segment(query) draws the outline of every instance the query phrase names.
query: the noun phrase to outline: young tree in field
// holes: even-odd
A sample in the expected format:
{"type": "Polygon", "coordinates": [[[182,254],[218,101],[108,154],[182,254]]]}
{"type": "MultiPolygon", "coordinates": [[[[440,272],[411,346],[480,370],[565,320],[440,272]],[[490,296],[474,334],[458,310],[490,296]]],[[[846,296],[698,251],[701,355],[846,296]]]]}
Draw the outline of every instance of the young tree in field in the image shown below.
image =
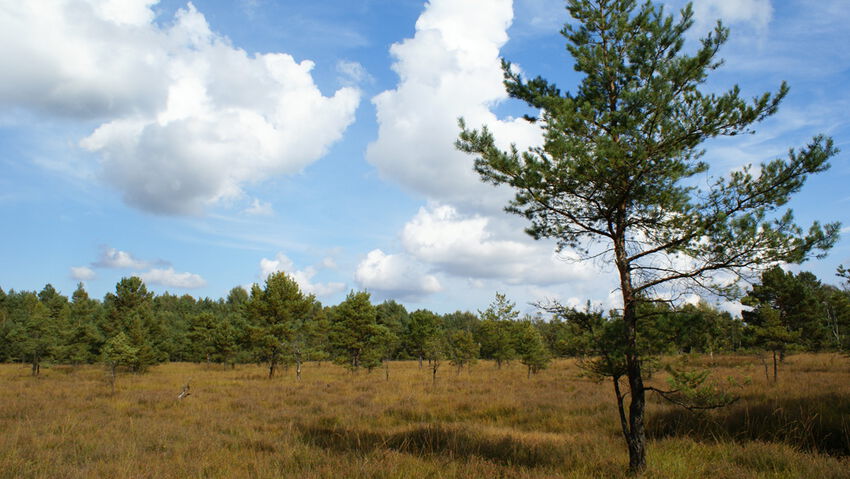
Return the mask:
{"type": "Polygon", "coordinates": [[[409,314],[408,327],[406,338],[408,350],[413,356],[417,357],[420,370],[422,367],[422,362],[426,355],[426,347],[430,339],[442,333],[442,322],[441,317],[430,311],[421,309],[409,314]]]}
{"type": "Polygon", "coordinates": [[[396,339],[393,344],[393,348],[388,353],[389,358],[397,358],[402,352],[401,348],[403,347],[402,339],[408,329],[409,315],[405,307],[393,300],[388,300],[376,306],[377,318],[377,322],[388,329],[396,339]]]}
{"type": "Polygon", "coordinates": [[[134,347],[126,334],[122,331],[107,340],[102,349],[102,359],[109,369],[111,390],[114,395],[117,368],[120,366],[132,367],[138,363],[137,355],[138,349],[134,347]]]}
{"type": "Polygon", "coordinates": [[[58,332],[56,323],[51,317],[51,310],[39,300],[34,293],[24,292],[18,293],[17,304],[13,312],[13,328],[10,334],[17,351],[21,358],[29,361],[31,365],[31,376],[39,376],[42,361],[50,358],[58,344],[58,332]]]}
{"type": "MultiPolygon", "coordinates": [[[[780,356],[791,346],[801,338],[801,331],[791,331],[782,322],[780,318],[780,313],[777,309],[768,306],[759,309],[758,312],[759,319],[758,324],[751,326],[752,341],[757,348],[767,351],[772,353],[773,365],[773,381],[775,384],[778,380],[778,368],[780,356]]],[[[767,366],[765,362],[765,370],[767,366]]]]}
{"type": "Polygon", "coordinates": [[[476,362],[479,355],[480,347],[475,341],[471,332],[463,330],[455,330],[448,333],[447,342],[448,340],[448,357],[451,364],[457,368],[459,374],[464,366],[468,367],[476,362]]]}
{"type": "Polygon", "coordinates": [[[513,302],[508,301],[504,294],[496,293],[496,297],[486,310],[479,312],[481,320],[479,324],[477,334],[481,347],[481,353],[482,357],[495,360],[497,368],[501,369],[503,363],[516,358],[515,322],[519,317],[519,311],[517,311],[513,302]]]}
{"type": "Polygon", "coordinates": [[[443,360],[447,357],[450,347],[444,331],[440,330],[435,334],[428,337],[424,345],[423,350],[424,357],[428,360],[429,369],[431,370],[432,380],[432,385],[436,386],[436,379],[438,370],[443,360]]]}
{"type": "Polygon", "coordinates": [[[548,367],[551,360],[551,355],[546,346],[543,337],[530,321],[523,321],[516,324],[515,338],[517,353],[521,363],[527,367],[529,379],[533,373],[535,374],[548,367]]]}
{"type": "Polygon", "coordinates": [[[528,118],[541,126],[544,143],[521,153],[516,147],[501,151],[489,129],[468,129],[462,121],[457,147],[476,156],[475,168],[484,181],[512,186],[517,193],[507,210],[523,215],[531,222],[528,232],[536,238],[555,238],[560,248],[573,248],[587,259],[602,254],[612,260],[619,277],[618,288],[622,297],[623,362],[628,383],[628,413],[620,408],[621,427],[628,447],[630,472],[639,473],[646,468],[645,398],[647,390],[637,341],[640,329],[636,307],[662,289],[697,286],[728,294],[721,281],[712,281],[712,273],[724,271],[740,274],[781,262],[803,262],[815,249],[826,251],[838,239],[838,224],[814,225],[807,231],[796,225],[790,212],[776,213],[802,187],[808,175],[826,171],[829,158],[837,153],[831,139],[819,136],[787,157],[732,172],[728,177],[708,178],[709,165],[702,160],[701,143],[711,138],[749,133],[753,124],[773,114],[789,89],[784,83],[775,94],[764,94],[749,102],[741,98],[738,86],[718,95],[699,91],[709,72],[721,66],[716,54],[728,37],[728,30],[719,23],[691,55],[684,53],[685,33],[694,23],[690,5],[676,19],[651,2],[639,3],[635,0],[569,0],[568,11],[576,21],[562,29],[576,68],[584,77],[574,92],[564,92],[544,78],[525,79],[507,62],[503,63],[507,93],[540,111],[540,118],[528,118]]]}
{"type": "Polygon", "coordinates": [[[116,293],[107,293],[104,301],[105,317],[102,326],[104,336],[112,338],[121,332],[125,333],[130,345],[135,351],[135,361],[130,368],[135,372],[142,372],[150,366],[166,360],[166,356],[163,352],[157,349],[155,343],[163,340],[163,332],[153,314],[152,308],[153,294],[147,291],[142,279],[135,277],[123,278],[116,284],[116,293]]]}
{"type": "Polygon", "coordinates": [[[374,363],[376,357],[380,358],[382,351],[376,351],[383,346],[372,340],[375,336],[382,337],[390,332],[385,328],[377,323],[377,313],[375,307],[371,304],[369,292],[352,292],[348,294],[345,300],[335,307],[331,315],[331,322],[329,338],[329,345],[333,352],[336,361],[347,366],[353,370],[363,367],[375,367],[374,363]]]}
{"type": "Polygon", "coordinates": [[[282,272],[270,275],[266,280],[264,289],[255,283],[252,289],[250,298],[245,304],[246,314],[251,325],[251,340],[259,359],[269,364],[269,379],[273,378],[279,364],[286,359],[291,350],[296,331],[300,328],[312,309],[315,300],[312,295],[304,295],[295,280],[282,272]]]}

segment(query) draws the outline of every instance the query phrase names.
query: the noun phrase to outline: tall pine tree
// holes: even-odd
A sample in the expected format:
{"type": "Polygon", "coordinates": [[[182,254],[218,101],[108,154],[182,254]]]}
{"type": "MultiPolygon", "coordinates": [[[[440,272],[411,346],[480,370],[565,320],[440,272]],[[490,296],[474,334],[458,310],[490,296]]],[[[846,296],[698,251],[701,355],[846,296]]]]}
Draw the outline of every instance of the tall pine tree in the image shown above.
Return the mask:
{"type": "Polygon", "coordinates": [[[627,412],[617,386],[622,431],[628,447],[631,472],[638,473],[646,468],[645,397],[647,391],[638,344],[638,305],[660,288],[695,285],[723,291],[723,284],[711,282],[712,274],[724,270],[739,274],[781,261],[801,262],[815,249],[828,250],[838,237],[838,224],[814,225],[806,232],[796,224],[790,212],[776,213],[802,187],[808,175],[827,170],[829,158],[837,153],[830,139],[819,136],[784,159],[778,159],[719,178],[694,178],[709,171],[700,145],[708,139],[751,132],[751,125],[774,113],[789,89],[783,83],[775,94],[766,93],[749,102],[741,98],[738,86],[720,95],[699,91],[709,72],[721,65],[716,55],[730,33],[720,24],[702,40],[694,54],[684,54],[685,33],[693,24],[692,8],[687,6],[678,18],[666,15],[660,5],[633,0],[569,0],[568,11],[575,20],[562,30],[577,71],[585,76],[574,92],[564,92],[544,78],[525,79],[507,62],[503,63],[507,93],[542,113],[534,120],[544,132],[544,143],[521,153],[516,147],[501,151],[489,129],[469,130],[461,120],[460,150],[476,155],[475,168],[485,182],[511,185],[517,193],[507,210],[525,216],[531,224],[527,231],[536,238],[555,238],[561,248],[573,248],[589,258],[604,251],[610,257],[619,276],[618,287],[622,297],[623,356],[629,388],[627,412]]]}

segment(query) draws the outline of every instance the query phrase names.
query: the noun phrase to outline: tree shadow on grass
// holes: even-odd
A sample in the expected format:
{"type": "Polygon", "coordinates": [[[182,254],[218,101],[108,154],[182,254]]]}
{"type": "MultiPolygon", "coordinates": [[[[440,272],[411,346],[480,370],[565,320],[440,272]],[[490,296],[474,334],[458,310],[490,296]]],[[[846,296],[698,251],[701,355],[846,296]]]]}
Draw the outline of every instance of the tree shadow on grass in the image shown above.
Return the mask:
{"type": "Polygon", "coordinates": [[[705,413],[695,413],[680,409],[672,409],[650,416],[647,429],[648,436],[655,439],[679,436],[684,436],[703,441],[757,441],[785,443],[803,450],[838,456],[850,456],[850,396],[833,393],[814,396],[791,398],[745,399],[729,407],[705,413]]]}
{"type": "Polygon", "coordinates": [[[576,460],[576,454],[564,445],[548,441],[526,441],[509,434],[494,436],[481,433],[462,427],[438,425],[425,425],[402,431],[385,433],[367,430],[346,428],[338,425],[300,425],[298,428],[305,442],[327,449],[344,452],[367,453],[377,450],[390,450],[417,455],[436,455],[458,458],[476,457],[511,466],[536,467],[561,467],[576,460]]]}

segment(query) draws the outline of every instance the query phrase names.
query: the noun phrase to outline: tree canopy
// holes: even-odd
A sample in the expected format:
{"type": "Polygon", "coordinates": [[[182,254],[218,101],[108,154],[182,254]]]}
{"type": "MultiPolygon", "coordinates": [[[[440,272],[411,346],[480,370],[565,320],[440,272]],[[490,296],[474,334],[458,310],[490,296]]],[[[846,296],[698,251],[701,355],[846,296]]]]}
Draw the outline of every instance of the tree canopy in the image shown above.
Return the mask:
{"type": "Polygon", "coordinates": [[[527,230],[535,238],[554,238],[560,248],[571,248],[589,257],[608,257],[617,269],[623,304],[622,317],[630,401],[628,418],[621,413],[632,473],[646,469],[644,420],[645,392],[637,343],[638,303],[654,300],[661,288],[700,288],[729,295],[731,285],[713,274],[721,271],[742,277],[779,262],[800,262],[816,252],[826,252],[838,238],[839,224],[813,224],[807,229],[796,225],[791,210],[779,211],[804,184],[809,175],[825,171],[837,150],[829,137],[820,136],[784,157],[712,177],[709,163],[703,160],[703,141],[753,132],[752,125],[775,113],[789,89],[784,82],[777,90],[746,101],[737,85],[720,94],[700,91],[709,73],[723,64],[716,55],[730,33],[720,22],[700,43],[694,54],[684,53],[685,33],[694,23],[690,4],[675,18],[650,1],[638,4],[637,0],[570,0],[567,9],[575,21],[561,30],[582,80],[571,93],[540,77],[527,80],[505,60],[503,64],[507,93],[541,112],[538,117],[528,117],[543,130],[543,144],[521,152],[515,146],[501,151],[489,129],[469,129],[462,120],[457,148],[476,156],[475,169],[486,183],[510,185],[516,193],[506,210],[525,216],[531,224],[527,230]]]}

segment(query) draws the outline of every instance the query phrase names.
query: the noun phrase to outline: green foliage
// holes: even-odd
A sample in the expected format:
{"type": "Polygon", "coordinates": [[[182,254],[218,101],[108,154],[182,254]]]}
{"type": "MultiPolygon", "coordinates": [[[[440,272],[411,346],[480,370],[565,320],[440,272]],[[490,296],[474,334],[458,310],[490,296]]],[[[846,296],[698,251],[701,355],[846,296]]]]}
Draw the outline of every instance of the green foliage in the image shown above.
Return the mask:
{"type": "Polygon", "coordinates": [[[758,324],[753,325],[751,328],[753,342],[756,346],[768,351],[775,352],[782,352],[786,350],[802,337],[801,331],[792,331],[780,320],[780,314],[778,310],[770,307],[763,307],[758,310],[759,318],[758,324]]]}
{"type": "Polygon", "coordinates": [[[780,211],[811,175],[825,171],[837,150],[829,137],[817,136],[804,148],[789,151],[789,157],[734,171],[726,177],[707,177],[709,164],[701,160],[704,140],[752,132],[752,125],[775,113],[788,88],[784,83],[775,91],[746,102],[737,86],[719,94],[699,91],[709,73],[723,64],[716,55],[730,33],[720,22],[698,45],[694,54],[685,53],[686,32],[693,24],[693,10],[688,4],[676,19],[651,1],[621,0],[569,0],[567,10],[575,20],[562,29],[576,71],[584,76],[574,92],[565,92],[544,78],[525,79],[508,61],[502,62],[507,93],[541,112],[539,118],[527,118],[541,126],[544,143],[521,152],[514,146],[502,151],[488,128],[469,129],[461,118],[457,149],[475,155],[475,168],[484,182],[513,186],[516,194],[506,210],[525,216],[530,223],[527,232],[536,238],[554,238],[560,248],[572,248],[588,260],[602,251],[610,252],[620,279],[618,284],[623,300],[623,350],[631,395],[628,418],[619,400],[622,430],[630,451],[630,469],[634,474],[645,469],[644,392],[637,307],[659,289],[694,286],[729,295],[735,293],[735,286],[712,280],[718,270],[742,274],[781,262],[799,263],[817,251],[823,253],[833,246],[839,235],[839,224],[814,224],[806,231],[795,224],[791,210],[780,211]],[[684,255],[692,261],[673,263],[671,255],[684,255]]]}
{"type": "Polygon", "coordinates": [[[407,348],[411,355],[418,358],[420,362],[425,358],[427,345],[433,338],[441,334],[443,327],[442,318],[431,311],[421,309],[410,313],[406,338],[407,342],[407,348]]]}
{"type": "Polygon", "coordinates": [[[216,351],[215,343],[216,339],[217,321],[214,315],[208,312],[192,315],[189,319],[189,328],[187,334],[187,339],[189,343],[191,354],[190,359],[195,362],[204,361],[210,362],[213,358],[213,355],[216,351]]]}
{"type": "Polygon", "coordinates": [[[478,311],[481,319],[476,332],[476,337],[481,345],[481,354],[483,358],[495,360],[497,367],[501,368],[502,364],[516,358],[516,351],[515,322],[519,317],[519,312],[516,308],[514,303],[509,301],[504,294],[497,293],[494,301],[483,311],[478,311]]]}
{"type": "Polygon", "coordinates": [[[315,301],[312,295],[304,295],[295,280],[283,272],[270,275],[266,280],[263,288],[256,284],[253,286],[250,297],[244,304],[246,316],[250,325],[250,340],[258,360],[267,362],[269,366],[269,378],[273,378],[279,363],[292,357],[293,347],[297,332],[303,325],[312,311],[315,301]]]}
{"type": "Polygon", "coordinates": [[[115,391],[115,385],[117,370],[119,366],[127,366],[131,368],[136,369],[139,362],[139,349],[133,346],[132,342],[128,336],[122,331],[107,340],[103,347],[101,355],[103,361],[107,366],[110,372],[110,383],[113,394],[115,391]]]}
{"type": "Polygon", "coordinates": [[[801,346],[809,350],[820,350],[830,346],[835,346],[835,332],[834,317],[829,316],[836,311],[829,309],[836,298],[820,282],[813,274],[806,272],[796,273],[786,272],[777,266],[762,273],[760,283],[754,285],[751,291],[742,299],[742,303],[754,309],[743,313],[744,321],[751,325],[760,325],[764,317],[761,313],[762,309],[775,309],[778,315],[778,321],[789,330],[800,332],[801,346]]]}
{"type": "Polygon", "coordinates": [[[330,317],[330,331],[328,341],[334,360],[355,370],[361,367],[373,368],[383,360],[389,352],[386,347],[393,335],[388,328],[377,323],[377,309],[371,304],[369,292],[352,292],[347,295],[345,300],[332,310],[330,317]],[[379,338],[388,340],[382,344],[379,338]]]}
{"type": "Polygon", "coordinates": [[[51,357],[58,342],[58,334],[56,318],[51,317],[51,311],[34,293],[23,293],[18,295],[14,311],[13,321],[14,325],[9,333],[9,337],[15,346],[14,350],[17,356],[30,362],[33,376],[37,376],[40,372],[41,363],[51,357]]]}
{"type": "Polygon", "coordinates": [[[698,369],[689,370],[685,369],[678,369],[668,366],[666,369],[670,376],[667,381],[671,390],[659,393],[667,400],[691,410],[708,409],[714,409],[732,404],[738,399],[726,392],[719,389],[716,385],[709,381],[710,371],[698,369]]]}
{"type": "Polygon", "coordinates": [[[397,358],[408,355],[404,354],[402,338],[405,336],[409,326],[409,315],[405,307],[393,300],[388,300],[376,306],[377,322],[388,329],[392,334],[395,341],[388,352],[388,358],[397,358]]]}
{"type": "Polygon", "coordinates": [[[463,330],[455,330],[447,335],[447,355],[451,364],[461,370],[464,366],[468,366],[474,364],[478,358],[480,346],[476,342],[471,332],[463,330]]]}
{"type": "Polygon", "coordinates": [[[153,294],[149,292],[140,278],[135,277],[121,279],[116,285],[116,294],[108,293],[104,301],[105,319],[102,328],[106,336],[113,337],[119,333],[123,332],[129,340],[131,346],[136,349],[135,361],[130,367],[136,372],[142,372],[150,366],[166,360],[168,355],[157,347],[165,338],[161,322],[155,318],[152,310],[153,294]]]}
{"type": "Polygon", "coordinates": [[[103,346],[101,356],[104,363],[113,371],[119,366],[133,367],[137,362],[138,348],[134,347],[131,341],[124,332],[120,332],[108,339],[103,346]]]}
{"type": "Polygon", "coordinates": [[[529,375],[535,374],[548,367],[551,360],[551,355],[546,346],[542,336],[530,321],[523,321],[516,324],[516,339],[515,339],[517,354],[521,363],[527,367],[529,375]]]}

